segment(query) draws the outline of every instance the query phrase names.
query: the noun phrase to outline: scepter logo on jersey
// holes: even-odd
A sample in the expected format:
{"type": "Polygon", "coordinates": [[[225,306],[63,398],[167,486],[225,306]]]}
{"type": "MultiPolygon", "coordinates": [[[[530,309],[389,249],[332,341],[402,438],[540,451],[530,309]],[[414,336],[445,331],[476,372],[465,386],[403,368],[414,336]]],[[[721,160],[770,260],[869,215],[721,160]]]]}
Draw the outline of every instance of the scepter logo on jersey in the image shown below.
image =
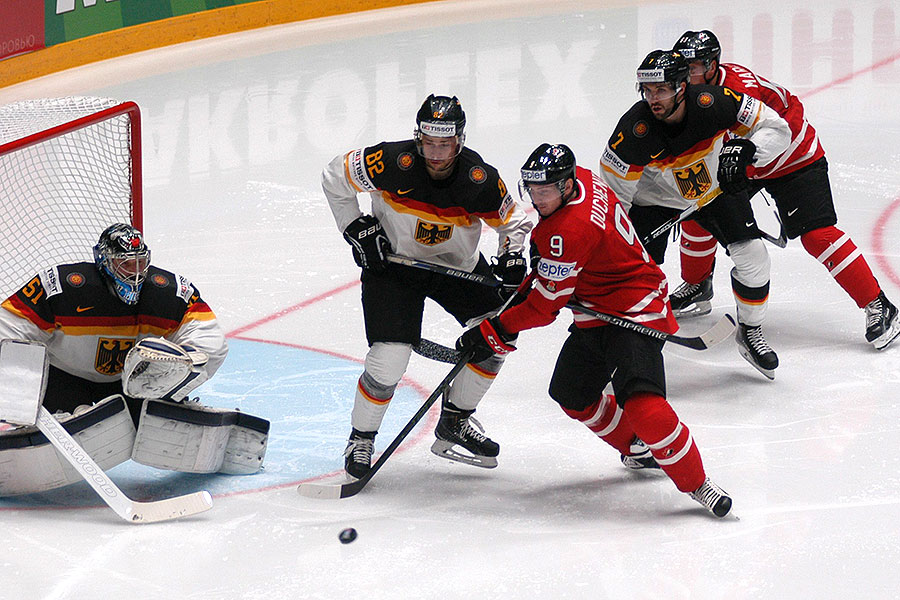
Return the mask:
{"type": "Polygon", "coordinates": [[[539,276],[545,279],[556,281],[562,281],[573,275],[576,267],[577,263],[573,262],[561,262],[542,258],[539,262],[537,268],[539,276]]]}
{"type": "Polygon", "coordinates": [[[677,169],[673,170],[673,174],[677,183],[680,192],[683,197],[688,200],[696,200],[700,198],[710,189],[712,182],[710,174],[704,161],[700,161],[683,169],[677,169]]]}
{"type": "Polygon", "coordinates": [[[415,239],[418,243],[429,246],[433,246],[444,242],[448,240],[452,237],[453,225],[446,225],[430,223],[419,219],[416,226],[415,239]]]}
{"type": "Polygon", "coordinates": [[[124,361],[128,352],[134,345],[134,339],[125,339],[99,338],[97,352],[95,363],[95,370],[99,373],[106,375],[116,375],[121,373],[124,367],[124,361]]]}

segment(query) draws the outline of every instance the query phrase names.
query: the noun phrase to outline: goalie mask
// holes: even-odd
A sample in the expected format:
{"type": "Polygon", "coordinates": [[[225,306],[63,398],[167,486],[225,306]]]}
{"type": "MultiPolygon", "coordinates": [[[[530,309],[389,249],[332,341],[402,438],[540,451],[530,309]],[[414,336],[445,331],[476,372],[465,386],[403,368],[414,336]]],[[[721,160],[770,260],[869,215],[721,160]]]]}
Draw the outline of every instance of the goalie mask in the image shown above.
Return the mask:
{"type": "Polygon", "coordinates": [[[117,223],[104,230],[93,250],[95,263],[112,291],[121,300],[130,306],[138,302],[140,293],[150,262],[150,250],[146,245],[139,230],[128,224],[117,223]]]}

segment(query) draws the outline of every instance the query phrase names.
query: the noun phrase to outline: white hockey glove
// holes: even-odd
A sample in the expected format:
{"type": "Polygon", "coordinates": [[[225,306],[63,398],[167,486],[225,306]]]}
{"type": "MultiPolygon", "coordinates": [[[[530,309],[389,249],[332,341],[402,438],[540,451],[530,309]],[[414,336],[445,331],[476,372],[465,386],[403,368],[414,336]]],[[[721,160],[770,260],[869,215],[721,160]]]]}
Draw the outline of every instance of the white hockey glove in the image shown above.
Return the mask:
{"type": "Polygon", "coordinates": [[[139,340],[126,356],[122,377],[124,394],[136,398],[167,399],[180,402],[194,389],[208,379],[205,369],[208,357],[204,352],[198,351],[188,346],[182,346],[161,338],[152,337],[139,340]]]}

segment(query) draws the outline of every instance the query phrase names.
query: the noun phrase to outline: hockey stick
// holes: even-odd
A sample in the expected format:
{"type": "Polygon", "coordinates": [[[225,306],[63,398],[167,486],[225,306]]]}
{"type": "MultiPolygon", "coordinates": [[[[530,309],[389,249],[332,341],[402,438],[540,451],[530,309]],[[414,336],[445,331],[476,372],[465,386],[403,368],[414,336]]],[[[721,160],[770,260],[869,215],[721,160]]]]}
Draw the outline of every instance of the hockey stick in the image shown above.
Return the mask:
{"type": "Polygon", "coordinates": [[[104,472],[50,413],[41,405],[36,425],[57,450],[90,485],[113,511],[125,520],[134,523],[148,523],[171,520],[203,512],[212,508],[212,498],[208,491],[203,491],[158,501],[142,502],[131,500],[108,478],[104,472]]]}
{"type": "Polygon", "coordinates": [[[777,238],[760,229],[761,237],[765,240],[780,248],[785,248],[788,242],[788,238],[781,218],[777,206],[773,207],[767,195],[761,188],[758,193],[760,193],[768,206],[773,209],[774,216],[779,225],[779,235],[777,238]]]}
{"type": "Polygon", "coordinates": [[[727,313],[713,326],[698,336],[694,337],[687,337],[670,334],[639,324],[624,318],[599,312],[571,301],[566,304],[566,307],[578,312],[597,318],[611,324],[678,345],[697,350],[705,350],[712,346],[717,344],[732,336],[736,327],[733,317],[727,313]]]}
{"type": "Polygon", "coordinates": [[[357,480],[340,484],[301,483],[298,487],[298,491],[301,495],[312,498],[327,499],[345,498],[355,495],[361,491],[433,405],[446,391],[451,383],[466,365],[472,356],[472,351],[464,353],[457,353],[459,358],[454,367],[444,378],[415,414],[384,451],[365,475],[357,480]]]}
{"type": "Polygon", "coordinates": [[[642,244],[646,245],[651,241],[661,236],[677,225],[686,220],[694,213],[714,200],[724,192],[717,188],[717,192],[709,198],[691,206],[680,213],[677,216],[670,219],[652,231],[645,237],[641,239],[642,244]]]}
{"type": "MultiPolygon", "coordinates": [[[[386,256],[389,262],[449,276],[494,288],[500,287],[502,282],[490,276],[470,272],[400,255],[390,253],[386,256]]],[[[412,347],[414,352],[426,358],[451,364],[458,362],[460,356],[460,352],[424,338],[417,344],[412,347]]],[[[529,276],[520,285],[515,292],[497,312],[503,310],[522,289],[531,283],[533,276],[529,276]]]]}
{"type": "MultiPolygon", "coordinates": [[[[565,305],[572,310],[595,317],[608,323],[635,331],[642,334],[696,350],[705,350],[723,341],[733,335],[736,326],[733,318],[730,314],[726,314],[713,326],[698,336],[688,337],[665,333],[633,322],[624,318],[599,312],[571,301],[565,305]]],[[[460,352],[445,346],[426,340],[422,340],[429,345],[428,351],[432,353],[435,360],[443,362],[454,362],[460,356],[460,352]]]]}
{"type": "MultiPolygon", "coordinates": [[[[570,300],[566,307],[579,312],[590,315],[615,325],[626,328],[679,345],[698,350],[704,350],[722,341],[734,333],[735,325],[734,319],[730,315],[726,314],[711,328],[700,335],[695,337],[684,337],[659,331],[633,322],[624,318],[598,312],[570,300]]],[[[414,346],[413,350],[424,357],[448,363],[457,362],[460,352],[428,340],[423,339],[418,346],[414,346]]],[[[455,276],[451,271],[457,271],[424,261],[409,259],[409,266],[455,276]]],[[[530,284],[534,275],[534,270],[515,294],[520,293],[526,283],[530,284]]],[[[464,274],[473,275],[464,271],[459,272],[464,274]]]]}
{"type": "Polygon", "coordinates": [[[493,277],[458,269],[447,267],[433,263],[400,255],[389,253],[387,257],[388,262],[425,270],[489,286],[490,287],[498,287],[502,285],[502,282],[493,277]]]}
{"type": "MultiPolygon", "coordinates": [[[[211,509],[212,501],[209,492],[203,491],[155,502],[139,502],[129,499],[106,475],[102,469],[52,415],[41,405],[46,391],[49,362],[44,344],[7,339],[0,342],[0,383],[18,388],[15,394],[22,402],[37,407],[36,419],[34,423],[56,449],[120,517],[132,523],[147,523],[170,520],[199,513],[211,509]]],[[[35,413],[29,410],[31,416],[25,422],[35,417],[35,413]]]]}

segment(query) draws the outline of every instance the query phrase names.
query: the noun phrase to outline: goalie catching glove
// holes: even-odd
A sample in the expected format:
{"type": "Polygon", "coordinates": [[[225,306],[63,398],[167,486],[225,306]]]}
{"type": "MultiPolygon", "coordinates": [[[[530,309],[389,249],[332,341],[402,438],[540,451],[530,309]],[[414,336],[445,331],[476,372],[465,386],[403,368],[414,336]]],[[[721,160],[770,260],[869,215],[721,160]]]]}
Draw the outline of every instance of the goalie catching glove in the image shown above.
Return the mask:
{"type": "Polygon", "coordinates": [[[205,368],[208,358],[206,354],[189,346],[182,346],[162,338],[151,337],[139,340],[126,356],[122,377],[124,394],[136,398],[167,399],[181,402],[190,392],[208,379],[205,368]]]}
{"type": "Polygon", "coordinates": [[[508,334],[503,328],[497,316],[482,321],[478,327],[474,327],[461,334],[456,343],[456,348],[462,352],[473,351],[472,363],[478,363],[488,359],[495,354],[503,356],[517,349],[512,343],[516,340],[517,335],[508,334]]]}

